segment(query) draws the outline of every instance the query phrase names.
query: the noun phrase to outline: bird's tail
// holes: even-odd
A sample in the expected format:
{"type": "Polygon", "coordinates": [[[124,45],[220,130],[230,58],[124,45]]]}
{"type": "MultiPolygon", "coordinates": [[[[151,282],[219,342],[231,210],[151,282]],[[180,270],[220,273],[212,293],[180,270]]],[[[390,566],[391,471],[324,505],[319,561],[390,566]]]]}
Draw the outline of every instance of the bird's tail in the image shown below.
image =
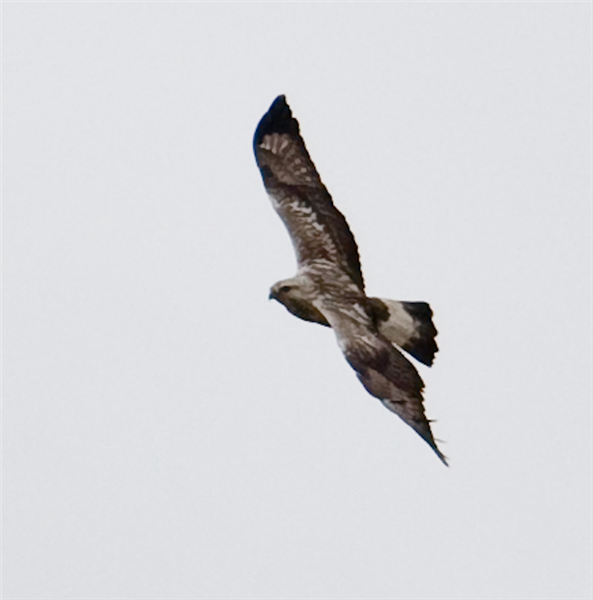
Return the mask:
{"type": "Polygon", "coordinates": [[[379,331],[384,337],[404,350],[421,362],[430,366],[438,349],[435,339],[437,332],[432,320],[432,311],[428,303],[422,302],[410,302],[376,298],[369,298],[373,319],[379,331]]]}

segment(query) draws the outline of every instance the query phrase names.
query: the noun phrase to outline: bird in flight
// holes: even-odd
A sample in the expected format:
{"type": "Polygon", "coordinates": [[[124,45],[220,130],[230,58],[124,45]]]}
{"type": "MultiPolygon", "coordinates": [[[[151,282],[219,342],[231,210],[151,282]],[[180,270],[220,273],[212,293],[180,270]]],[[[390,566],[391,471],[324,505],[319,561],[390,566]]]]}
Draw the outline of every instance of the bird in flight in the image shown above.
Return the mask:
{"type": "Polygon", "coordinates": [[[339,347],[366,390],[417,432],[430,446],[446,466],[448,462],[437,446],[423,408],[423,382],[413,364],[400,352],[400,348],[429,367],[438,348],[434,339],[437,333],[432,321],[432,311],[426,302],[407,302],[367,297],[356,242],[342,213],[336,208],[311,159],[300,134],[299,123],[293,116],[285,98],[282,94],[276,98],[257,126],[254,137],[254,150],[265,188],[275,209],[287,228],[296,253],[298,268],[296,276],[278,282],[271,288],[270,297],[281,303],[296,317],[330,327],[334,330],[339,347]]]}

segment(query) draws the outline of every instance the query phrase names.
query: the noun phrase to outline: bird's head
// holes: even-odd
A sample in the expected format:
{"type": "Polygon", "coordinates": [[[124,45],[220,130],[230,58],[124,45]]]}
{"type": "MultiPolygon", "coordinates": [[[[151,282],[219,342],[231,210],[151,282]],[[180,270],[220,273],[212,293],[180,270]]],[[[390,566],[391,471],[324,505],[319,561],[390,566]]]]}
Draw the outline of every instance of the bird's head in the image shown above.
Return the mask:
{"type": "Polygon", "coordinates": [[[277,282],[271,287],[269,297],[270,299],[274,299],[284,304],[286,300],[299,300],[309,302],[313,291],[312,283],[308,277],[301,275],[295,277],[277,282]]]}
{"type": "Polygon", "coordinates": [[[269,298],[274,299],[284,305],[289,312],[302,319],[319,323],[323,325],[328,325],[325,318],[313,304],[312,300],[315,296],[313,283],[307,276],[301,275],[297,275],[296,277],[278,282],[271,287],[269,298]]]}

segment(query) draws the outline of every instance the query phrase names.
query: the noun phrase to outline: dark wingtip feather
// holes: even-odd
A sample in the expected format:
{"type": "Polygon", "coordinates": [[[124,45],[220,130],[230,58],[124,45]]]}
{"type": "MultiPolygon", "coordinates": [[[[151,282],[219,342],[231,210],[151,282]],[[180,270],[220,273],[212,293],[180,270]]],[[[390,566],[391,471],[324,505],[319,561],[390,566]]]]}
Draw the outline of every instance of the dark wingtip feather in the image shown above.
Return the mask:
{"type": "Polygon", "coordinates": [[[429,443],[433,450],[437,455],[444,465],[448,467],[450,466],[448,462],[447,457],[440,451],[436,445],[436,442],[434,445],[429,443]]]}
{"type": "Polygon", "coordinates": [[[413,428],[432,449],[445,466],[449,467],[448,461],[446,456],[441,452],[437,445],[436,441],[433,436],[430,426],[430,422],[433,422],[433,420],[425,420],[425,423],[421,423],[411,424],[413,428]]]}
{"type": "Polygon", "coordinates": [[[274,101],[267,112],[260,121],[256,129],[254,137],[254,145],[260,144],[264,136],[273,133],[288,133],[294,135],[299,135],[299,127],[298,122],[293,116],[290,108],[287,103],[285,95],[280,95],[274,101]]]}

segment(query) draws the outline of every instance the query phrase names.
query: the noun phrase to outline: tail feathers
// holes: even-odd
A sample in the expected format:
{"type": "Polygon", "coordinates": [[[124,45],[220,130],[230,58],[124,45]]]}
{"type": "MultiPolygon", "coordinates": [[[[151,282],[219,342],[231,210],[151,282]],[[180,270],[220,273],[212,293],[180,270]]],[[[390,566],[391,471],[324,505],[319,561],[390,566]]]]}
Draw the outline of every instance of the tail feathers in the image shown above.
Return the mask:
{"type": "Polygon", "coordinates": [[[380,333],[391,342],[395,344],[424,364],[430,366],[438,349],[435,339],[437,331],[432,321],[432,311],[428,303],[422,302],[409,302],[375,298],[369,298],[369,302],[374,321],[380,333]]]}

